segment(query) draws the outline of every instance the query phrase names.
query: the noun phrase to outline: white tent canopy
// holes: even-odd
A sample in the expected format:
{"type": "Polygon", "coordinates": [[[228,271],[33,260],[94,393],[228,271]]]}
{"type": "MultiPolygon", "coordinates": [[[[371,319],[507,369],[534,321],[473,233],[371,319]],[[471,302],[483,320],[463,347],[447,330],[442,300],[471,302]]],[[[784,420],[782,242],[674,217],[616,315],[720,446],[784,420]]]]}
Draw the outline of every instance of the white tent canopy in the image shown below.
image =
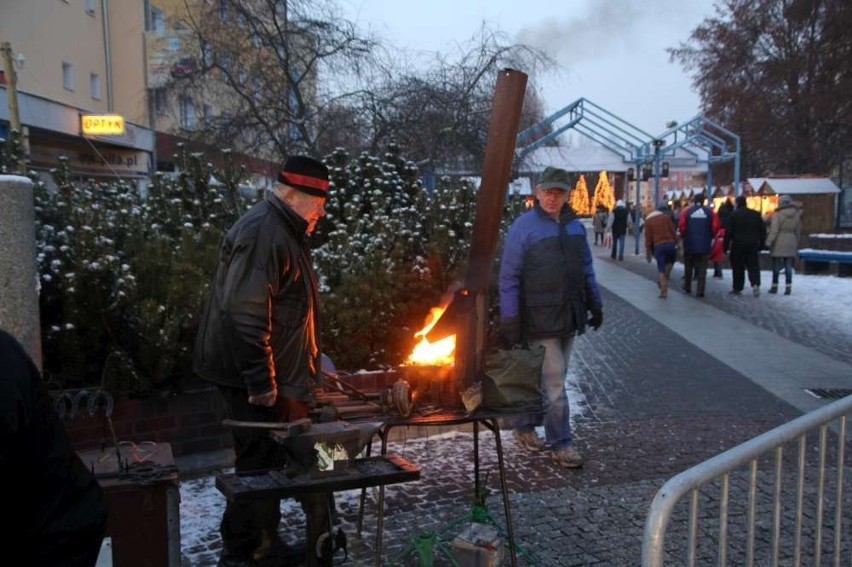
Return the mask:
{"type": "Polygon", "coordinates": [[[579,147],[547,146],[536,149],[524,159],[524,170],[539,172],[548,167],[556,167],[575,172],[598,171],[603,170],[621,172],[625,171],[631,165],[625,164],[621,156],[602,146],[595,145],[579,147]]]}

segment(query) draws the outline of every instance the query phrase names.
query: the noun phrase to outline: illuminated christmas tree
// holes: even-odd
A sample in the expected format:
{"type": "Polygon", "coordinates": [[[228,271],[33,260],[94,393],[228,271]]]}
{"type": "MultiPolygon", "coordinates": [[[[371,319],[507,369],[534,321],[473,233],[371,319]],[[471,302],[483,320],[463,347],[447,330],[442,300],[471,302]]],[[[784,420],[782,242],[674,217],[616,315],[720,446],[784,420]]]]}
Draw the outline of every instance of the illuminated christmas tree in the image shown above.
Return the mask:
{"type": "Polygon", "coordinates": [[[580,175],[579,179],[571,193],[570,198],[570,207],[579,215],[586,215],[590,214],[588,187],[587,186],[584,175],[580,175]]]}
{"type": "Polygon", "coordinates": [[[594,212],[600,204],[608,210],[612,210],[615,204],[615,198],[613,189],[609,181],[609,177],[606,171],[604,170],[600,172],[598,181],[594,191],[590,212],[594,212]]]}

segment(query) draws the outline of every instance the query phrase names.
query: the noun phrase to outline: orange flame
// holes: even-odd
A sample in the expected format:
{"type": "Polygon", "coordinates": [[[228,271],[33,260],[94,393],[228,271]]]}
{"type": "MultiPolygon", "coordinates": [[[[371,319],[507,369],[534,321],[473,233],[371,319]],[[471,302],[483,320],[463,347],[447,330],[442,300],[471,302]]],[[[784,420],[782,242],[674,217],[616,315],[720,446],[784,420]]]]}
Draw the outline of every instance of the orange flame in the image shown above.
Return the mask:
{"type": "Polygon", "coordinates": [[[429,342],[426,336],[444,313],[446,306],[431,308],[425,324],[424,328],[415,333],[415,338],[421,338],[420,342],[416,345],[408,358],[409,363],[421,365],[446,365],[453,364],[456,339],[456,335],[451,335],[433,343],[429,342]]]}

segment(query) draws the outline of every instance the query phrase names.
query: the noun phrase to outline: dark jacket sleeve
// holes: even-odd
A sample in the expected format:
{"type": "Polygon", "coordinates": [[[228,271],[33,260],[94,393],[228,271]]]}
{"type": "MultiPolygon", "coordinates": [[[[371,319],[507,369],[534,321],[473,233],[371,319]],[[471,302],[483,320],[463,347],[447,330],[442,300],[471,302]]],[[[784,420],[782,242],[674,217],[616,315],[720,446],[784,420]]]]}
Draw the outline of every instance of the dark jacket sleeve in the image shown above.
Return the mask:
{"type": "Polygon", "coordinates": [[[6,333],[0,330],[0,481],[6,489],[3,508],[7,513],[7,524],[3,532],[4,552],[10,556],[27,557],[26,564],[47,567],[94,564],[105,532],[108,507],[105,495],[94,477],[73,449],[64,426],[55,410],[39,372],[19,343],[6,333]]]}
{"type": "Polygon", "coordinates": [[[271,391],[275,378],[275,370],[273,354],[270,344],[271,328],[271,305],[274,292],[272,282],[277,281],[276,259],[268,252],[268,243],[252,239],[235,245],[224,286],[222,307],[226,316],[223,324],[231,328],[226,330],[225,336],[232,337],[232,358],[250,395],[262,394],[271,391]],[[271,279],[270,274],[275,274],[275,280],[271,279]]]}

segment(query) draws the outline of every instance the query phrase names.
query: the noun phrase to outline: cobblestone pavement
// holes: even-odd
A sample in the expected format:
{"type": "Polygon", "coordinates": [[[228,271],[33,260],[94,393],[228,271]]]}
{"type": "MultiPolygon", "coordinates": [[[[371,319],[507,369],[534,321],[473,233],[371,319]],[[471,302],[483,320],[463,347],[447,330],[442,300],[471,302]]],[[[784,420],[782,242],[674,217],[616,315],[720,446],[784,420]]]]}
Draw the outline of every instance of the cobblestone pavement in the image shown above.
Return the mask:
{"type": "MultiPolygon", "coordinates": [[[[747,289],[742,296],[732,296],[728,294],[732,286],[730,269],[725,270],[723,279],[711,278],[712,267],[708,272],[705,302],[719,309],[778,335],[823,353],[852,365],[852,327],[839,321],[827,320],[819,313],[793,312],[778,309],[774,303],[767,301],[754,302],[747,289]]],[[[650,282],[655,283],[656,275],[653,264],[649,265],[631,253],[625,255],[625,260],[617,263],[619,267],[646,278],[650,282]]],[[[672,292],[679,293],[683,280],[682,264],[676,263],[670,288],[672,292]]],[[[764,271],[762,281],[762,290],[765,295],[769,287],[769,282],[764,271]]],[[[595,261],[615,262],[605,255],[600,255],[595,261]]],[[[793,296],[789,299],[796,300],[796,281],[794,277],[793,286],[793,296]]]]}
{"type": "MultiPolygon", "coordinates": [[[[795,417],[801,413],[609,291],[604,284],[605,323],[599,332],[589,332],[576,341],[568,380],[578,395],[572,398],[577,445],[586,459],[583,469],[561,470],[546,453],[530,453],[518,447],[507,430],[501,435],[516,544],[526,553],[520,555],[518,565],[565,566],[640,566],[644,525],[653,497],[666,480],[684,470],[795,417]]],[[[386,487],[382,564],[418,565],[415,553],[400,559],[419,534],[445,531],[447,546],[470,510],[473,493],[472,435],[469,430],[389,443],[389,449],[422,467],[421,481],[386,487]]],[[[814,348],[829,342],[826,354],[836,355],[840,349],[830,336],[838,331],[825,322],[813,320],[788,321],[772,310],[740,309],[714,288],[708,291],[706,303],[814,348]]],[[[357,494],[338,495],[339,524],[349,536],[348,565],[373,565],[375,528],[375,492],[369,490],[362,537],[356,538],[357,494]]],[[[481,477],[487,490],[486,505],[493,519],[505,529],[493,433],[483,429],[479,436],[481,477]]],[[[772,466],[761,464],[758,474],[757,565],[768,565],[772,523],[768,508],[773,490],[772,466]]],[[[731,476],[730,564],[744,563],[746,513],[733,504],[746,501],[748,474],[739,472],[731,476]]],[[[184,567],[215,566],[219,543],[216,532],[194,549],[184,549],[184,567]]],[[[304,517],[290,509],[282,522],[281,538],[295,543],[303,536],[304,517]]],[[[680,507],[669,530],[672,551],[682,550],[678,538],[686,534],[688,513],[680,507]]],[[[701,490],[701,515],[714,530],[712,517],[718,516],[718,493],[701,490]]],[[[716,565],[716,547],[699,538],[697,565],[716,565]]],[[[625,261],[618,266],[650,278],[652,273],[644,263],[625,261]]],[[[805,559],[813,552],[812,527],[805,527],[805,541],[810,544],[805,559]]],[[[435,566],[452,564],[436,550],[435,566]]],[[[823,540],[831,537],[833,526],[829,521],[824,527],[823,540]]],[[[780,565],[792,564],[784,551],[780,565]]],[[[674,559],[671,565],[684,565],[686,559],[674,559]]]]}

